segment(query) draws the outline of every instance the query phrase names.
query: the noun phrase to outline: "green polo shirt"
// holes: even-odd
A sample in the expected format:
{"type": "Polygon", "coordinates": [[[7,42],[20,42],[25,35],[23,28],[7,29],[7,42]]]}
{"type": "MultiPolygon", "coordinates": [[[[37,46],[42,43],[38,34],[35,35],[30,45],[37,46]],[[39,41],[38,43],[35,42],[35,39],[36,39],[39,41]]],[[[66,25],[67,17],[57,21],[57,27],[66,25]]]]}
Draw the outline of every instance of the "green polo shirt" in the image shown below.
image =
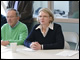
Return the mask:
{"type": "Polygon", "coordinates": [[[12,29],[11,27],[8,23],[4,24],[1,28],[1,40],[5,41],[9,41],[10,43],[13,42],[17,42],[17,45],[23,45],[24,43],[24,41],[28,35],[28,30],[26,25],[19,21],[16,25],[16,27],[15,25],[12,29]]]}

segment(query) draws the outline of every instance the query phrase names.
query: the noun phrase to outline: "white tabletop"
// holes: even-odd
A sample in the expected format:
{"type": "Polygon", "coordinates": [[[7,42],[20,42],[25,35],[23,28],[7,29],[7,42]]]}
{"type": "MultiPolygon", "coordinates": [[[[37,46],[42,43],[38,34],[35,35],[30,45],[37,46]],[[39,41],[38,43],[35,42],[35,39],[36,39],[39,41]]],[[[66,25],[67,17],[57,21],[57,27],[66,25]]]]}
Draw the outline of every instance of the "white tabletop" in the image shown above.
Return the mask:
{"type": "MultiPolygon", "coordinates": [[[[31,49],[28,49],[27,47],[20,45],[16,47],[18,48],[17,49],[15,53],[12,53],[11,48],[10,50],[10,46],[7,46],[6,48],[3,46],[1,46],[1,59],[79,59],[79,52],[76,54],[72,56],[63,56],[55,55],[58,53],[64,51],[68,51],[64,49],[60,49],[46,50],[37,50],[35,51],[31,49]],[[26,49],[28,50],[25,50],[26,49]]],[[[71,51],[70,49],[69,51],[71,51]]]]}

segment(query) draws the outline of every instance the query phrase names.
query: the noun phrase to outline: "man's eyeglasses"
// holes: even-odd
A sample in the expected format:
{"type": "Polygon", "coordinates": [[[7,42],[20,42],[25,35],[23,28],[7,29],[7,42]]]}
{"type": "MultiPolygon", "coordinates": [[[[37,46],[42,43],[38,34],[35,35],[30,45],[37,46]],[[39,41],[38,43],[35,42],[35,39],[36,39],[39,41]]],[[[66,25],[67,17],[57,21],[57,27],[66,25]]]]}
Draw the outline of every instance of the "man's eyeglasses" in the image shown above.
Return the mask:
{"type": "Polygon", "coordinates": [[[6,18],[13,18],[18,16],[6,16],[6,18]]]}

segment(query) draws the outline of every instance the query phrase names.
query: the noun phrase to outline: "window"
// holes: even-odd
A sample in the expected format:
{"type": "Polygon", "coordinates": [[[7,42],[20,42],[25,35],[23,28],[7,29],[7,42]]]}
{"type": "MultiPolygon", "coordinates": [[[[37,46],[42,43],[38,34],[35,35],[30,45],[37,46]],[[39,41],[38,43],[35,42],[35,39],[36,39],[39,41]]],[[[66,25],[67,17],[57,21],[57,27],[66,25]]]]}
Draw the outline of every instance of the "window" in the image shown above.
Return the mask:
{"type": "Polygon", "coordinates": [[[46,7],[51,9],[53,12],[55,19],[56,22],[62,22],[75,23],[79,23],[79,1],[34,1],[34,15],[36,18],[39,10],[40,9],[46,7]],[[74,7],[74,5],[75,5],[75,6],[74,7]],[[76,14],[77,14],[77,15],[76,16],[76,14]]]}
{"type": "Polygon", "coordinates": [[[36,17],[37,17],[38,13],[38,11],[42,8],[48,8],[48,1],[34,1],[34,6],[33,4],[34,9],[34,13],[33,16],[36,17]]]}
{"type": "Polygon", "coordinates": [[[52,10],[55,18],[55,22],[60,22],[73,23],[79,23],[79,1],[50,1],[51,5],[50,3],[51,9],[52,10]]]}
{"type": "Polygon", "coordinates": [[[57,17],[66,18],[75,18],[79,19],[79,2],[77,1],[54,1],[54,14],[57,19],[57,17]]]}

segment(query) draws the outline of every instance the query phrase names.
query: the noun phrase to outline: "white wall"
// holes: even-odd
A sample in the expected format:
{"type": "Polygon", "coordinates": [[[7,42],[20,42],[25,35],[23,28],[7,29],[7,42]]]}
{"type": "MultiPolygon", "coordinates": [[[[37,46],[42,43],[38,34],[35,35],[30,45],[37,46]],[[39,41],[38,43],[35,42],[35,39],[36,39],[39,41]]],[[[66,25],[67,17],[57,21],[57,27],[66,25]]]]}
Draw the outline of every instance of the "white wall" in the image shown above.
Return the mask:
{"type": "Polygon", "coordinates": [[[6,7],[8,3],[8,1],[1,1],[1,14],[5,16],[6,16],[6,12],[4,11],[6,11],[6,7]]]}
{"type": "MultiPolygon", "coordinates": [[[[68,32],[75,32],[79,34],[79,23],[59,23],[62,26],[62,29],[63,31],[68,31],[68,32]]],[[[58,22],[57,22],[58,23],[58,22]]]]}

